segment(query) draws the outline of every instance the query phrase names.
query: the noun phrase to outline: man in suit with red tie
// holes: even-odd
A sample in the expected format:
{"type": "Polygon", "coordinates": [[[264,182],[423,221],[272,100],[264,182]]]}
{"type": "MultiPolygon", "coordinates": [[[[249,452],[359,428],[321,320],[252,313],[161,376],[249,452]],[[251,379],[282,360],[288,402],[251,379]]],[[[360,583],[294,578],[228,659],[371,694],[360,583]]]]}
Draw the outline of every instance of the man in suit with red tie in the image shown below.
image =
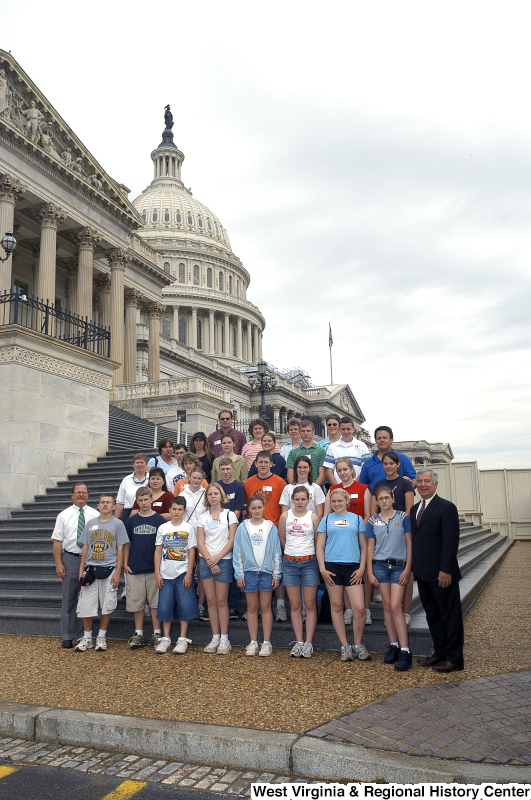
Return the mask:
{"type": "Polygon", "coordinates": [[[433,655],[419,659],[418,663],[423,666],[431,666],[434,670],[444,673],[463,669],[463,655],[464,633],[459,586],[461,576],[457,560],[459,541],[459,525],[458,512],[455,505],[437,495],[438,474],[429,468],[417,472],[417,490],[422,499],[411,510],[413,570],[418,585],[419,595],[423,606],[434,645],[433,655]]]}

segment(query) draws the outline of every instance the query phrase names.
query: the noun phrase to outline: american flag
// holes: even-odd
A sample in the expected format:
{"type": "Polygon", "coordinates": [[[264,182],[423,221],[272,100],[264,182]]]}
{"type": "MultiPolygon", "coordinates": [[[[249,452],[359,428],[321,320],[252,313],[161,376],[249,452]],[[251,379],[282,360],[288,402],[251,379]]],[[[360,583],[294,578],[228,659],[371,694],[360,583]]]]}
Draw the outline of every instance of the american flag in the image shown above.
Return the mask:
{"type": "Polygon", "coordinates": [[[331,326],[329,322],[329,347],[332,347],[333,343],[333,339],[332,335],[331,326]]]}

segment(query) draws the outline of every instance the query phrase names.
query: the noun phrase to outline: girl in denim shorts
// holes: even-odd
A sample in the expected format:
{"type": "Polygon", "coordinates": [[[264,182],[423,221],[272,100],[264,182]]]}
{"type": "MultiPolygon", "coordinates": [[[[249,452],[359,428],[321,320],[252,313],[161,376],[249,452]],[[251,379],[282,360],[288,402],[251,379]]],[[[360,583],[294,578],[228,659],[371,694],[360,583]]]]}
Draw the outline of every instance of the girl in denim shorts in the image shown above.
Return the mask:
{"type": "Polygon", "coordinates": [[[312,642],[317,622],[316,598],[320,577],[315,551],[315,541],[319,520],[318,515],[307,508],[310,498],[309,491],[306,486],[299,485],[294,488],[291,498],[294,507],[284,512],[279,519],[279,537],[284,550],[282,570],[283,574],[283,583],[287,589],[291,610],[291,620],[296,639],[290,656],[310,658],[314,650],[312,642]],[[303,624],[301,596],[301,587],[303,593],[306,612],[306,642],[303,637],[303,624]]]}
{"type": "Polygon", "coordinates": [[[247,621],[251,642],[246,648],[246,656],[270,656],[272,652],[271,636],[273,624],[273,617],[271,605],[272,592],[279,586],[282,575],[282,554],[277,527],[263,516],[265,500],[258,494],[249,499],[248,506],[250,517],[238,526],[234,542],[233,557],[234,574],[239,588],[246,593],[248,614],[247,621]],[[264,641],[260,648],[258,642],[258,605],[261,609],[264,641]]]}
{"type": "Polygon", "coordinates": [[[412,546],[410,518],[405,512],[397,511],[393,508],[393,495],[391,489],[386,486],[380,486],[375,491],[375,497],[381,512],[370,517],[367,523],[365,534],[368,544],[368,561],[367,570],[370,583],[380,589],[383,604],[385,625],[390,639],[389,649],[383,663],[394,664],[396,670],[403,671],[410,669],[412,665],[412,658],[409,648],[407,627],[402,608],[403,596],[411,574],[412,556],[412,546]]]}

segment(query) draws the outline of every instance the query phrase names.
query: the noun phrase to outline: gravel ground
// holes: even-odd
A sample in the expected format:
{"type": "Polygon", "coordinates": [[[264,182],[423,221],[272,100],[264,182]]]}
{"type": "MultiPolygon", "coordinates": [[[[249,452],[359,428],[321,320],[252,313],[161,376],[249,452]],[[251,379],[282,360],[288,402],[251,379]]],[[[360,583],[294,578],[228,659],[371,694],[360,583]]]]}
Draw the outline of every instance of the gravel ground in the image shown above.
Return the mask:
{"type": "Polygon", "coordinates": [[[383,664],[381,654],[368,662],[342,663],[338,652],[316,651],[311,659],[290,659],[287,650],[276,650],[268,659],[244,657],[243,648],[236,648],[227,656],[205,655],[201,648],[192,646],[185,656],[156,655],[150,647],[131,652],[125,642],[111,640],[106,653],[64,651],[58,647],[58,639],[0,635],[2,700],[110,713],[303,733],[369,703],[404,689],[531,668],[531,656],[528,643],[531,637],[531,617],[529,605],[529,576],[531,569],[531,542],[516,543],[465,619],[465,670],[445,676],[415,665],[411,671],[401,674],[383,664]]]}

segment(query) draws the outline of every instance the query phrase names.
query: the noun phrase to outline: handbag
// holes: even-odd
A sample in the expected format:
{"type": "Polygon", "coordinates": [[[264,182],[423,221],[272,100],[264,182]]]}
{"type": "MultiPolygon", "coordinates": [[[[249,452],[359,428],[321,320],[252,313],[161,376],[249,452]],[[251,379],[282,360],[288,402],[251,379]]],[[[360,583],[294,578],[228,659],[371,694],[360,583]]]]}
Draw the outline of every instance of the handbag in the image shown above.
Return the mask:
{"type": "Polygon", "coordinates": [[[89,568],[94,580],[100,580],[108,578],[115,569],[113,566],[109,567],[105,567],[91,564],[89,568]]]}
{"type": "Polygon", "coordinates": [[[80,590],[83,586],[87,586],[92,584],[95,579],[91,571],[90,566],[86,566],[83,571],[80,578],[78,583],[76,585],[76,590],[80,590]]]}

